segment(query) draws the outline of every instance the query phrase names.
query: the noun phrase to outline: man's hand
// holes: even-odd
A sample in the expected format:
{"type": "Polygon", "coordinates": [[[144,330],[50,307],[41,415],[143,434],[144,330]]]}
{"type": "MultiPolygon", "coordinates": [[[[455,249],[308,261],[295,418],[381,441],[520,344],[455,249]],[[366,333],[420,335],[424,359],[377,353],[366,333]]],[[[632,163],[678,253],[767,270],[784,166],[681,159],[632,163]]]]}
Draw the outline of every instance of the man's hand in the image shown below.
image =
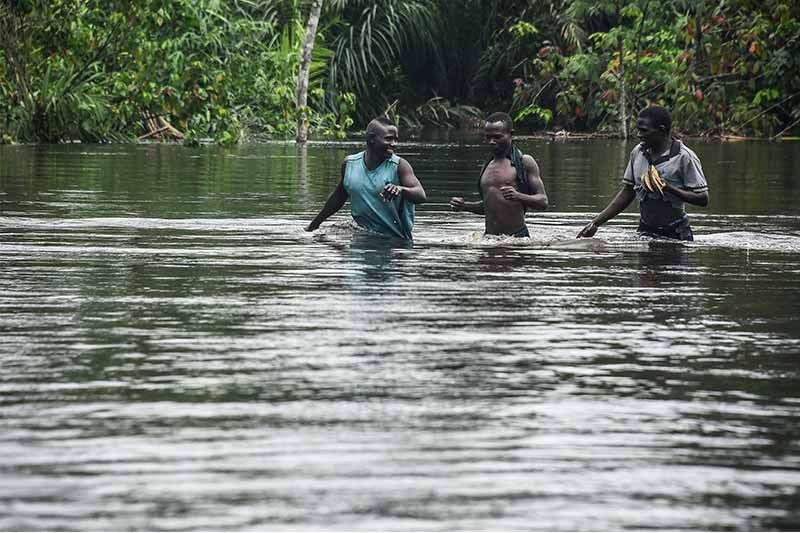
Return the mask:
{"type": "Polygon", "coordinates": [[[466,204],[463,197],[451,197],[449,204],[452,210],[457,211],[462,211],[466,210],[466,204]]]}
{"type": "Polygon", "coordinates": [[[405,187],[393,184],[386,184],[383,190],[379,194],[383,201],[390,201],[397,197],[401,194],[405,187]]]}
{"type": "Polygon", "coordinates": [[[593,220],[585,226],[577,235],[576,238],[588,238],[593,236],[597,232],[598,227],[593,220]]]}
{"type": "Polygon", "coordinates": [[[518,190],[512,186],[507,185],[499,188],[505,200],[512,201],[519,200],[519,196],[520,194],[518,190]]]}

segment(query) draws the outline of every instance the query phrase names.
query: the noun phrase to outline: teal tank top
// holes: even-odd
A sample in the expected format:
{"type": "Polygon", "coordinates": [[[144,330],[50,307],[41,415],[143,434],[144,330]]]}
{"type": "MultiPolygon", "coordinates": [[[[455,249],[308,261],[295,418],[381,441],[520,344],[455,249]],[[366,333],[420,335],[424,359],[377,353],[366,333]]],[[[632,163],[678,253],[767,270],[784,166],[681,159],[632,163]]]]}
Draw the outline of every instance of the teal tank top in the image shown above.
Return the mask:
{"type": "Polygon", "coordinates": [[[347,157],[343,185],[349,196],[352,216],[355,222],[361,227],[372,231],[405,239],[411,239],[416,205],[401,196],[386,203],[379,194],[388,183],[399,185],[398,168],[400,159],[396,154],[385,160],[373,170],[367,169],[364,159],[364,151],[347,157]]]}

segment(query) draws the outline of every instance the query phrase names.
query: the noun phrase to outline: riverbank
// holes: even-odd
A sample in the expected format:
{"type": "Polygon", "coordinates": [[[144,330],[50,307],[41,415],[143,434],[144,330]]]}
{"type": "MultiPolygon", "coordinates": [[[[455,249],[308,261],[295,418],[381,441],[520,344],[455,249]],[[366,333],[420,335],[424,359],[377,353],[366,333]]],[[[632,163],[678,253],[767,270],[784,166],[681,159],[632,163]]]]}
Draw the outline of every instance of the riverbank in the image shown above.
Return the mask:
{"type": "MultiPolygon", "coordinates": [[[[200,145],[221,144],[210,138],[192,140],[188,143],[181,134],[169,124],[155,130],[156,134],[147,134],[132,138],[128,142],[120,141],[96,143],[77,140],[62,141],[57,143],[19,143],[7,136],[0,137],[0,145],[95,144],[161,144],[170,145],[179,144],[200,145]]],[[[604,132],[586,132],[558,130],[520,132],[514,135],[514,139],[543,140],[562,142],[600,140],[624,140],[619,134],[604,132]]],[[[482,132],[479,128],[422,128],[402,130],[400,139],[435,141],[470,138],[480,139],[482,132]]],[[[790,136],[784,135],[773,137],[730,135],[708,135],[686,134],[676,132],[676,136],[680,138],[729,143],[744,142],[800,142],[800,136],[790,136]]],[[[259,134],[242,135],[238,143],[229,146],[269,143],[297,144],[293,137],[278,137],[259,134]]],[[[343,137],[312,137],[306,142],[332,144],[353,142],[362,143],[364,134],[359,131],[351,131],[343,137]]],[[[635,131],[628,138],[635,139],[635,131]]]]}

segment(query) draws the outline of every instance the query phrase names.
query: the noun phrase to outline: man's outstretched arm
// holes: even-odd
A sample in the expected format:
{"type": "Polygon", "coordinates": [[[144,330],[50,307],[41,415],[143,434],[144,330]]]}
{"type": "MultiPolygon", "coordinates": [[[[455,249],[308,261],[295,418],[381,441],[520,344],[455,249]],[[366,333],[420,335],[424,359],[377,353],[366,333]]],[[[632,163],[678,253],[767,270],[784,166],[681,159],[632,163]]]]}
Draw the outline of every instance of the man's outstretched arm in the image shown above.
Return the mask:
{"type": "Polygon", "coordinates": [[[334,214],[343,207],[347,200],[348,196],[343,184],[346,161],[343,161],[341,168],[341,178],[336,187],[329,196],[321,210],[313,220],[305,228],[306,231],[315,231],[321,224],[321,223],[334,214]]]}
{"type": "Polygon", "coordinates": [[[485,214],[483,201],[473,202],[466,202],[463,197],[452,197],[449,202],[450,207],[455,211],[467,211],[476,214],[481,215],[485,214]]]}
{"type": "Polygon", "coordinates": [[[635,194],[632,186],[626,184],[617,194],[604,210],[599,214],[577,234],[577,238],[586,237],[592,237],[596,232],[599,227],[616,216],[627,208],[635,198],[635,194]]]}

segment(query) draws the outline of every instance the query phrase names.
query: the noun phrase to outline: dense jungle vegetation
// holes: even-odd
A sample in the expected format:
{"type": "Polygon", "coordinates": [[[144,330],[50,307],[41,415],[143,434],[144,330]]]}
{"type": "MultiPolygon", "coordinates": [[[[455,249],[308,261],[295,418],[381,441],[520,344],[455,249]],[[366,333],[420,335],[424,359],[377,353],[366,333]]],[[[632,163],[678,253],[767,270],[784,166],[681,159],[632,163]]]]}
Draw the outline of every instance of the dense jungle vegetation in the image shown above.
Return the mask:
{"type": "Polygon", "coordinates": [[[488,111],[508,110],[523,129],[604,132],[626,136],[639,109],[653,102],[672,108],[677,130],[687,134],[777,137],[800,132],[800,3],[795,0],[590,0],[143,0],[0,0],[0,133],[5,142],[117,141],[169,137],[193,143],[207,138],[225,144],[261,137],[293,138],[300,118],[316,137],[342,137],[350,129],[360,130],[371,116],[387,113],[405,127],[428,125],[458,126],[488,111]],[[298,105],[297,86],[302,50],[314,1],[322,7],[311,56],[307,105],[298,105]]]}

